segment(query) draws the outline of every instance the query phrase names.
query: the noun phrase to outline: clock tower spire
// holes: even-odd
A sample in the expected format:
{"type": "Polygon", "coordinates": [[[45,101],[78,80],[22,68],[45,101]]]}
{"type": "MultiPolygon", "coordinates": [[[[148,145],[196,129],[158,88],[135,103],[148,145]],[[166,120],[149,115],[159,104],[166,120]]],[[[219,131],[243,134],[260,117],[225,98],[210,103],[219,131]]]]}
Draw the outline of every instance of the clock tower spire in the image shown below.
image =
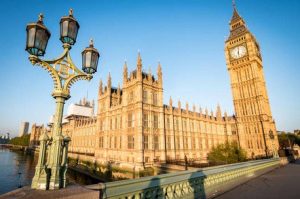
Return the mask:
{"type": "Polygon", "coordinates": [[[230,26],[230,32],[228,38],[225,43],[225,54],[227,67],[230,77],[233,100],[237,123],[238,130],[240,141],[240,146],[248,151],[248,157],[259,156],[271,156],[277,154],[278,146],[278,141],[275,123],[272,117],[263,70],[262,58],[260,52],[260,47],[256,39],[248,29],[244,20],[239,14],[234,1],[233,2],[233,14],[229,24],[230,26]]]}

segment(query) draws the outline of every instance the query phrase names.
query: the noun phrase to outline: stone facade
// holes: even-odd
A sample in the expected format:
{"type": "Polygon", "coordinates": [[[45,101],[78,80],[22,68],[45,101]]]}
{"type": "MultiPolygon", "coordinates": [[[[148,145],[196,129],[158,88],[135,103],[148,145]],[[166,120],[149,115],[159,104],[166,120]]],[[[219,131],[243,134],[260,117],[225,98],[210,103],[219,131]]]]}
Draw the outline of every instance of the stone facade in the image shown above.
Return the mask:
{"type": "Polygon", "coordinates": [[[208,152],[215,146],[226,141],[237,141],[241,147],[247,151],[248,157],[271,155],[278,149],[278,141],[275,124],[272,117],[265,83],[259,45],[254,37],[247,28],[244,21],[235,10],[230,24],[230,34],[228,39],[225,43],[225,50],[226,62],[230,76],[235,112],[234,116],[227,116],[226,111],[223,115],[218,105],[215,112],[201,109],[186,103],[184,108],[178,101],[177,107],[174,106],[171,97],[167,106],[163,102],[163,77],[161,65],[157,67],[156,78],[151,71],[147,73],[142,70],[142,60],[140,54],[138,54],[136,69],[128,73],[127,63],[124,64],[122,86],[113,87],[110,73],[106,85],[100,80],[98,94],[97,115],[89,117],[77,115],[67,116],[68,122],[63,124],[63,133],[69,135],[72,140],[68,151],[74,156],[83,154],[93,158],[97,162],[105,163],[109,161],[121,166],[133,166],[139,168],[152,165],[157,162],[165,162],[169,160],[188,158],[199,162],[206,161],[208,152]]]}

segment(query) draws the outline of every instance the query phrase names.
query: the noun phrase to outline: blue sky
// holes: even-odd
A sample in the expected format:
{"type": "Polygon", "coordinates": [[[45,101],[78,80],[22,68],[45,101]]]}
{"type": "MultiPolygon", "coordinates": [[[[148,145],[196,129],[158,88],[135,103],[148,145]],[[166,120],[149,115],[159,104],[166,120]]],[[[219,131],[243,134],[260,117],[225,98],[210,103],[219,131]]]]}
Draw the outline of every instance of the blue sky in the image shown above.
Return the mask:
{"type": "MultiPolygon", "coordinates": [[[[164,92],[164,100],[167,104],[171,95],[175,104],[179,98],[183,104],[189,101],[190,107],[194,104],[201,107],[215,110],[218,103],[230,114],[234,113],[230,87],[229,76],[226,68],[224,54],[224,42],[229,32],[229,23],[232,13],[231,0],[180,0],[141,1],[125,0],[87,1],[46,1],[32,0],[22,1],[2,0],[0,8],[0,21],[2,25],[0,33],[0,43],[1,49],[0,58],[1,64],[0,83],[0,133],[8,132],[17,135],[21,121],[42,124],[49,120],[50,115],[54,113],[55,103],[51,93],[53,87],[51,79],[47,72],[37,67],[33,67],[28,60],[28,54],[25,50],[25,30],[26,24],[37,20],[37,16],[41,11],[45,16],[44,23],[52,33],[46,52],[45,58],[53,58],[59,55],[62,50],[59,38],[59,18],[68,14],[69,8],[73,8],[75,17],[81,25],[76,44],[72,49],[71,54],[75,63],[81,68],[81,52],[88,44],[89,38],[94,38],[95,46],[101,53],[98,71],[91,82],[79,81],[71,89],[71,97],[66,104],[77,102],[88,93],[88,98],[97,100],[97,90],[100,77],[106,82],[108,73],[111,72],[113,85],[117,86],[122,80],[122,71],[124,60],[128,62],[129,70],[135,69],[136,64],[137,50],[141,52],[144,70],[156,71],[158,61],[160,61],[163,69],[164,92]]],[[[287,1],[283,0],[237,0],[236,4],[239,12],[259,42],[262,50],[265,76],[273,115],[276,121],[278,130],[287,130],[291,131],[300,127],[299,77],[300,69],[299,63],[300,45],[300,1],[294,0],[287,1]]]]}

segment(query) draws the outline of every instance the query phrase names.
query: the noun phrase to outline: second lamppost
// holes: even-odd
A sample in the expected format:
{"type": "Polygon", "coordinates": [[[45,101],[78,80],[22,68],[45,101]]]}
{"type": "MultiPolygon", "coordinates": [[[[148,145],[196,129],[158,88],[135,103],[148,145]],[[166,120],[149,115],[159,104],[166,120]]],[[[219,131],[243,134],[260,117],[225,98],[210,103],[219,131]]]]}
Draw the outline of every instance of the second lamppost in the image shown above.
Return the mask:
{"type": "Polygon", "coordinates": [[[49,31],[43,23],[43,15],[40,15],[38,22],[28,24],[26,29],[27,33],[26,50],[30,54],[29,59],[33,65],[40,66],[48,71],[53,80],[54,88],[52,95],[55,99],[56,103],[56,108],[53,126],[52,127],[50,136],[48,136],[46,131],[44,131],[40,139],[40,149],[38,162],[36,168],[35,175],[32,182],[32,188],[37,189],[58,189],[66,186],[66,180],[68,143],[70,142],[70,137],[62,135],[62,119],[65,100],[70,99],[70,88],[72,84],[79,80],[92,80],[92,74],[96,72],[100,55],[93,45],[93,41],[91,39],[89,47],[85,48],[82,53],[82,71],[76,67],[71,58],[69,52],[73,44],[75,44],[79,28],[79,24],[73,16],[73,11],[70,9],[69,15],[61,18],[60,23],[60,40],[62,41],[64,50],[62,54],[57,58],[53,60],[43,60],[38,57],[44,55],[48,41],[51,35],[49,31]]]}

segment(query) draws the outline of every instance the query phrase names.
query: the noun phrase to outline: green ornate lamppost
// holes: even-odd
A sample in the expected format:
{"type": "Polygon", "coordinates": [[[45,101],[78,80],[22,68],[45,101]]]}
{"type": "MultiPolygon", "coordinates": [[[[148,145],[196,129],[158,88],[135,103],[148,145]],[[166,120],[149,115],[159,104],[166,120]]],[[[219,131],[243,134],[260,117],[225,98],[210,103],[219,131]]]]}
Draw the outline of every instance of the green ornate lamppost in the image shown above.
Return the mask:
{"type": "Polygon", "coordinates": [[[271,140],[272,148],[272,152],[273,158],[278,158],[278,153],[275,148],[274,145],[275,137],[272,130],[269,131],[269,136],[271,140]]]}
{"type": "Polygon", "coordinates": [[[60,23],[60,40],[62,41],[64,51],[59,57],[53,60],[43,60],[38,57],[44,56],[48,41],[51,35],[49,31],[43,23],[43,15],[40,13],[38,22],[28,24],[26,28],[27,33],[26,50],[30,54],[29,59],[32,64],[46,69],[52,78],[53,79],[54,87],[52,94],[56,101],[56,111],[50,137],[45,130],[40,139],[40,149],[38,163],[36,167],[35,175],[32,182],[32,188],[37,189],[55,189],[64,188],[66,185],[66,180],[68,143],[71,141],[70,137],[62,135],[62,121],[64,104],[66,100],[70,98],[70,88],[72,84],[79,80],[92,80],[92,74],[96,72],[100,55],[93,45],[92,39],[89,46],[82,51],[82,68],[83,72],[75,66],[70,56],[70,49],[76,42],[79,25],[74,16],[71,8],[68,15],[61,18],[60,23]]]}

